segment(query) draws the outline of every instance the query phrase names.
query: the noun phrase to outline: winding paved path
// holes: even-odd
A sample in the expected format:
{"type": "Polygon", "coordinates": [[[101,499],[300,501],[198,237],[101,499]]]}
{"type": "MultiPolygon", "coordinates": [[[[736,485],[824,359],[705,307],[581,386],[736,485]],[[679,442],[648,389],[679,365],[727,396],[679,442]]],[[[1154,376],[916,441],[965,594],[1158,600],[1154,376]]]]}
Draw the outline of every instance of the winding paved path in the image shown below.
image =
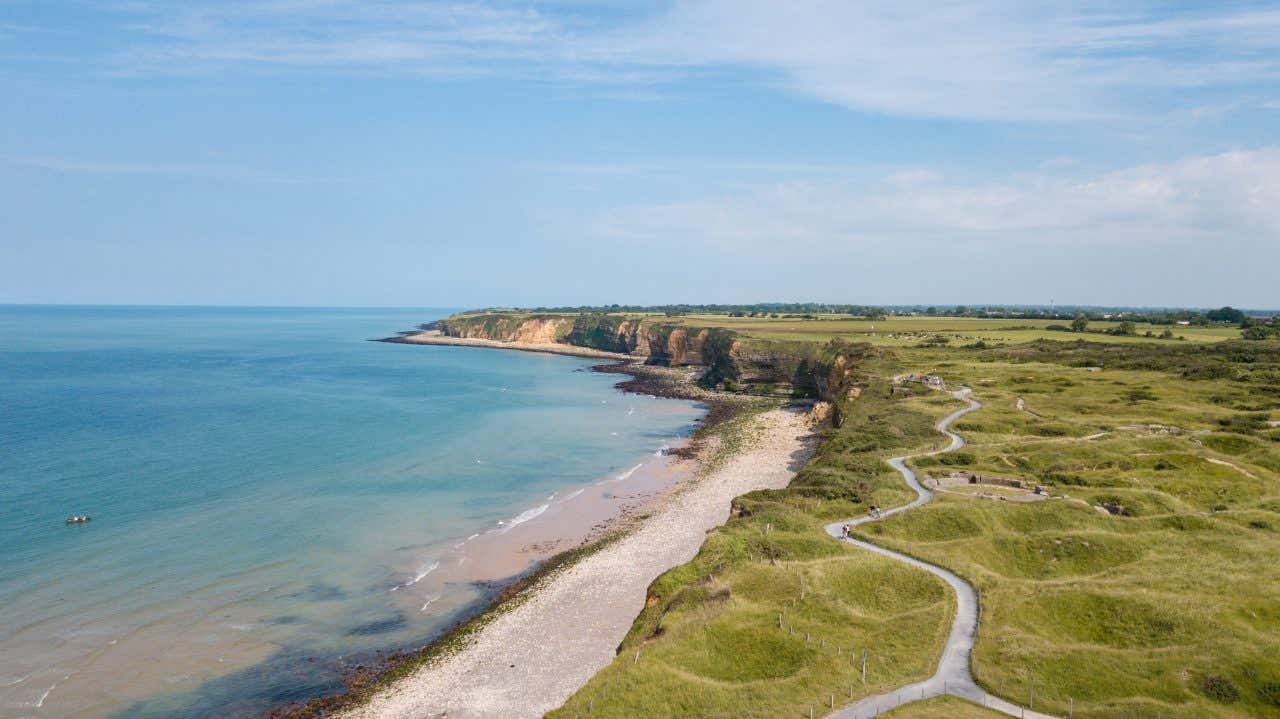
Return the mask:
{"type": "MultiPolygon", "coordinates": [[[[957,600],[957,609],[953,625],[936,672],[928,679],[882,694],[865,698],[828,715],[840,719],[862,719],[876,716],[896,706],[943,694],[950,694],[965,698],[1011,716],[1032,719],[1057,719],[1052,716],[1021,707],[1005,700],[988,694],[976,684],[970,670],[970,659],[978,625],[978,597],[973,587],[952,572],[901,553],[853,538],[845,538],[851,544],[925,570],[944,580],[954,590],[957,600]]],[[[980,403],[969,398],[970,390],[966,388],[953,393],[956,398],[966,400],[969,406],[952,413],[937,424],[937,430],[950,437],[951,443],[943,449],[887,460],[917,494],[917,498],[910,503],[885,511],[877,518],[866,516],[831,524],[826,527],[828,533],[839,539],[842,523],[852,527],[864,524],[926,504],[934,499],[934,494],[919,483],[915,474],[905,463],[908,459],[955,451],[964,446],[964,438],[946,429],[958,418],[981,407],[980,403]]]]}

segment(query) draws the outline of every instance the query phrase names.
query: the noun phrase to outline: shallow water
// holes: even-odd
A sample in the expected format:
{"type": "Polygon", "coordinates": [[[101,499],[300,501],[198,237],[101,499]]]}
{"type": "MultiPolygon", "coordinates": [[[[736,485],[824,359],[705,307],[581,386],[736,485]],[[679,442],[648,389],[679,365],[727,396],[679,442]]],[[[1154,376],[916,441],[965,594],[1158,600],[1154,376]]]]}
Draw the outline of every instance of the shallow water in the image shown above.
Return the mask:
{"type": "Polygon", "coordinates": [[[0,702],[2,717],[189,717],[251,715],[269,705],[335,688],[344,656],[423,641],[484,593],[465,581],[431,582],[442,560],[454,561],[468,537],[551,521],[547,507],[600,479],[624,474],[661,445],[687,433],[699,412],[693,404],[621,394],[611,387],[618,378],[586,371],[592,360],[467,348],[407,346],[365,341],[448,313],[441,310],[0,307],[0,702]],[[87,525],[67,526],[63,519],[81,512],[94,517],[87,525]]]}

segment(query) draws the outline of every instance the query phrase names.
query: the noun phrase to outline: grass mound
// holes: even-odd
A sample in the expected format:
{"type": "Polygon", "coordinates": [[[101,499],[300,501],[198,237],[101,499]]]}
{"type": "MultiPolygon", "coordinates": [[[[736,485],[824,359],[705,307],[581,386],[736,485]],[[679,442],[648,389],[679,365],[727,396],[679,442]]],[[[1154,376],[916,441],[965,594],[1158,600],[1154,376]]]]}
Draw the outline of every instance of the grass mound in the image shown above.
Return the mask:
{"type": "Polygon", "coordinates": [[[906,449],[926,449],[939,444],[932,424],[958,405],[930,397],[894,402],[886,385],[865,389],[858,401],[842,409],[843,422],[787,490],[750,493],[735,501],[735,517],[712,533],[693,560],[662,575],[651,585],[646,605],[619,649],[619,657],[551,716],[556,718],[663,716],[700,717],[758,717],[799,716],[808,705],[825,706],[832,696],[846,700],[880,692],[930,674],[946,636],[954,609],[947,585],[927,573],[830,539],[823,530],[823,521],[864,513],[868,502],[896,493],[904,501],[914,495],[901,488],[901,478],[883,465],[884,459],[906,449]],[[867,684],[861,684],[861,651],[868,651],[867,684]]]}

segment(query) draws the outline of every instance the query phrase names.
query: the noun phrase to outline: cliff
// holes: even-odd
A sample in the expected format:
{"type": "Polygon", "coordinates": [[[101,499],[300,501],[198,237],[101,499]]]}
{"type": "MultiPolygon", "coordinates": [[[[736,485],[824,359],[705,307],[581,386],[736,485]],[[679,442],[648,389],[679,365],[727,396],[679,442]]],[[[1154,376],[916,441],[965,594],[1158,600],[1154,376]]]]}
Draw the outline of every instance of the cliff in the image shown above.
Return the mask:
{"type": "Polygon", "coordinates": [[[777,342],[744,337],[727,328],[689,326],[660,316],[601,313],[571,315],[504,312],[483,312],[454,315],[430,326],[449,337],[529,344],[558,344],[628,355],[651,365],[705,367],[700,383],[705,386],[761,394],[817,397],[838,404],[864,379],[855,369],[856,361],[874,350],[869,346],[834,340],[824,346],[802,342],[777,342]]]}

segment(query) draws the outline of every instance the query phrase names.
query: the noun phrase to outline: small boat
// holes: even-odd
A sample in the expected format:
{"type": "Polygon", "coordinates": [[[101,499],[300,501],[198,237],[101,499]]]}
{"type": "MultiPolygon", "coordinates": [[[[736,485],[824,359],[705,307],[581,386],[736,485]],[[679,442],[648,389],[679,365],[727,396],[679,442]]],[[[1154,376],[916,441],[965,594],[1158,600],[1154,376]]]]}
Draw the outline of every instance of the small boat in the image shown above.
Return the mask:
{"type": "Polygon", "coordinates": [[[76,524],[85,523],[91,521],[91,517],[87,515],[74,515],[66,519],[66,524],[76,524]]]}

